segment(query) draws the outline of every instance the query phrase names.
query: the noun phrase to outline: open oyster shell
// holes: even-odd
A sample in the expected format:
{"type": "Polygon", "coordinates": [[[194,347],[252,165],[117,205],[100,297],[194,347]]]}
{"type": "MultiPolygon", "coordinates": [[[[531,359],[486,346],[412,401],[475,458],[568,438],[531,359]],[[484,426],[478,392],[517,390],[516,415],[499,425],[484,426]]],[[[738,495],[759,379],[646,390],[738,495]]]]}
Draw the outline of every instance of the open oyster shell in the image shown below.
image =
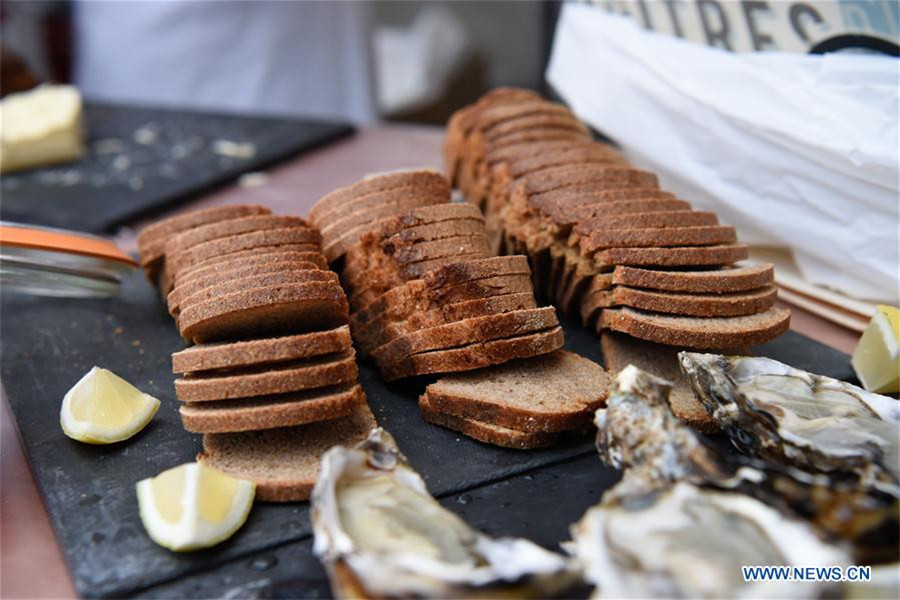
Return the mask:
{"type": "Polygon", "coordinates": [[[792,566],[849,566],[849,557],[838,547],[824,544],[806,522],[787,517],[756,499],[742,494],[716,491],[681,482],[658,491],[635,496],[616,494],[591,509],[572,528],[573,540],[567,549],[582,563],[586,578],[597,586],[596,597],[609,598],[699,597],[708,598],[745,598],[758,597],[787,598],[820,597],[829,593],[834,584],[776,581],[744,582],[741,567],[773,565],[792,566]]]}
{"type": "Polygon", "coordinates": [[[630,497],[663,489],[678,481],[686,481],[700,486],[750,495],[784,512],[807,520],[830,537],[845,540],[853,544],[854,557],[865,564],[900,561],[900,501],[894,496],[866,484],[853,472],[812,473],[792,466],[769,463],[742,455],[719,452],[701,436],[674,416],[667,404],[668,383],[630,365],[619,374],[610,393],[606,407],[596,412],[597,446],[602,460],[615,467],[625,469],[625,476],[618,486],[605,493],[604,502],[617,496],[630,497]]]}
{"type": "Polygon", "coordinates": [[[571,561],[525,540],[516,538],[491,538],[473,529],[453,513],[443,508],[428,492],[423,480],[409,465],[388,433],[378,427],[357,448],[334,447],[323,456],[320,475],[312,495],[312,520],[315,537],[314,551],[326,566],[334,594],[339,597],[546,597],[559,593],[578,579],[571,561]]]}
{"type": "Polygon", "coordinates": [[[900,402],[834,379],[801,371],[768,358],[752,357],[733,357],[683,352],[679,356],[682,369],[705,408],[721,425],[736,446],[747,453],[822,472],[851,471],[858,473],[863,480],[894,496],[900,496],[900,402]]]}

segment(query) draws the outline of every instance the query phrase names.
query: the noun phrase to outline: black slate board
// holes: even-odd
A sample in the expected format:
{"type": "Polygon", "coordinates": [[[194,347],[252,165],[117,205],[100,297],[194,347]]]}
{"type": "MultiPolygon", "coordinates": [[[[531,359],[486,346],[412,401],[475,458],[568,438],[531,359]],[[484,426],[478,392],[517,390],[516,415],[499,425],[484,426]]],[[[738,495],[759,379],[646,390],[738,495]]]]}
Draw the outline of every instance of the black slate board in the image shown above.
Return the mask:
{"type": "Polygon", "coordinates": [[[278,161],[321,146],[351,133],[354,129],[346,124],[300,119],[218,114],[157,108],[86,103],[85,108],[88,153],[77,162],[4,175],[0,179],[3,201],[0,205],[0,219],[97,233],[110,232],[116,227],[141,215],[170,206],[278,161]],[[215,151],[217,140],[249,145],[247,156],[227,156],[215,151]]]}
{"type": "MultiPolygon", "coordinates": [[[[133,485],[138,480],[193,459],[200,446],[199,437],[182,430],[173,389],[169,355],[182,344],[167,311],[138,272],[125,283],[119,298],[103,300],[70,300],[21,296],[4,292],[0,301],[0,337],[3,357],[0,375],[38,484],[79,593],[85,596],[163,595],[181,585],[172,595],[209,596],[274,578],[260,575],[260,556],[275,556],[278,564],[290,561],[283,574],[291,595],[304,596],[320,588],[321,578],[316,563],[303,558],[310,533],[307,504],[257,504],[247,524],[230,540],[210,550],[180,556],[159,548],[146,536],[138,517],[133,485]],[[108,368],[164,402],[154,421],[132,440],[108,447],[87,446],[64,437],[57,419],[63,394],[94,364],[108,368]],[[299,548],[296,554],[278,549],[299,548]],[[236,570],[233,565],[252,565],[236,570]]],[[[551,548],[565,537],[565,527],[615,481],[616,474],[599,466],[591,438],[578,439],[548,450],[521,452],[485,445],[422,421],[415,403],[425,381],[386,386],[370,366],[362,365],[360,377],[377,418],[393,434],[415,468],[422,473],[433,495],[449,499],[449,506],[492,533],[523,534],[551,548]],[[527,476],[548,478],[540,486],[527,483],[527,476]]],[[[759,353],[805,369],[844,379],[853,376],[847,356],[791,332],[759,349],[759,353]]],[[[597,361],[601,360],[597,338],[574,323],[565,323],[568,348],[597,361]]]]}

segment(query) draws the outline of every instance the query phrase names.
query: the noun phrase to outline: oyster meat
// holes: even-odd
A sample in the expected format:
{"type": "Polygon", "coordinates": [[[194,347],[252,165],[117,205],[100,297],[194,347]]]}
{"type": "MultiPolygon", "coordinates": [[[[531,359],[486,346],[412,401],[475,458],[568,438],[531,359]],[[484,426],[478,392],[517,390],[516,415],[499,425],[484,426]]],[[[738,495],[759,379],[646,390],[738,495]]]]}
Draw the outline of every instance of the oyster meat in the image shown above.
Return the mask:
{"type": "Polygon", "coordinates": [[[334,447],[323,456],[321,471],[312,495],[312,521],[315,538],[313,551],[325,564],[335,597],[488,597],[496,595],[507,597],[548,597],[564,590],[578,579],[570,559],[546,550],[526,540],[515,538],[491,538],[472,528],[457,516],[444,508],[429,494],[422,479],[409,465],[388,433],[379,427],[362,443],[354,448],[334,447]]]}
{"type": "Polygon", "coordinates": [[[682,369],[705,408],[720,424],[738,448],[747,453],[822,472],[851,471],[859,474],[862,480],[894,496],[900,496],[900,403],[891,398],[872,393],[848,383],[796,369],[771,359],[758,357],[733,357],[683,352],[679,356],[682,369]]]}
{"type": "Polygon", "coordinates": [[[865,485],[855,473],[810,473],[795,467],[766,462],[747,456],[720,452],[701,436],[674,416],[667,405],[668,383],[634,367],[627,367],[618,377],[604,408],[596,411],[597,445],[601,458],[610,465],[625,470],[625,476],[619,484],[605,494],[604,501],[610,501],[617,496],[632,497],[663,489],[680,480],[708,488],[747,494],[788,514],[805,519],[833,539],[838,538],[853,544],[854,557],[866,565],[900,560],[900,502],[892,495],[865,485]]]}
{"type": "Polygon", "coordinates": [[[850,558],[838,547],[824,544],[807,523],[787,517],[758,500],[741,494],[709,490],[686,482],[679,482],[662,490],[634,496],[617,494],[591,509],[572,528],[573,540],[568,548],[583,565],[586,578],[597,587],[597,597],[608,598],[698,597],[709,598],[791,598],[822,597],[836,586],[829,583],[774,581],[744,581],[741,568],[745,566],[847,566],[850,558]]]}

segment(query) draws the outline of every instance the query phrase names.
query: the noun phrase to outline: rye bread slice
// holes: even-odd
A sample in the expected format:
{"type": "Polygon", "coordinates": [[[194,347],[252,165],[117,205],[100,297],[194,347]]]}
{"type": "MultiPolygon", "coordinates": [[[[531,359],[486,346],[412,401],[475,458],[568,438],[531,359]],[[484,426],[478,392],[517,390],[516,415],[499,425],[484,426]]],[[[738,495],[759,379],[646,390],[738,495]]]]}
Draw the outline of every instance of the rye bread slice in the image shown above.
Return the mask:
{"type": "MultiPolygon", "coordinates": [[[[270,209],[256,205],[231,205],[192,211],[176,215],[153,223],[141,230],[137,237],[137,244],[141,265],[146,267],[164,257],[165,244],[169,237],[189,229],[218,221],[252,215],[271,214],[270,209]]],[[[156,281],[155,275],[150,281],[154,285],[156,281]]]]}
{"type": "Polygon", "coordinates": [[[431,286],[424,280],[413,280],[384,294],[378,300],[353,314],[351,318],[351,327],[367,327],[379,320],[403,321],[417,313],[421,313],[456,302],[517,293],[532,293],[530,274],[526,272],[514,273],[484,277],[445,286],[431,286]]]}
{"type": "Polygon", "coordinates": [[[281,395],[203,403],[188,403],[179,407],[184,429],[196,433],[217,433],[253,431],[300,425],[347,416],[366,403],[366,397],[361,387],[355,383],[346,385],[281,395]]]}
{"type": "Polygon", "coordinates": [[[601,336],[601,348],[606,366],[613,377],[630,364],[668,381],[673,385],[669,398],[669,405],[673,413],[677,418],[704,433],[712,433],[719,430],[717,423],[706,411],[702,404],[695,396],[688,380],[680,371],[677,355],[683,348],[658,344],[638,339],[628,335],[608,331],[604,331],[601,336]]]}
{"type": "Polygon", "coordinates": [[[599,270],[605,270],[618,266],[651,267],[707,267],[728,265],[749,258],[748,246],[741,244],[726,244],[724,245],[668,247],[624,248],[612,248],[599,251],[593,255],[594,266],[599,270]]]}
{"type": "Polygon", "coordinates": [[[557,432],[584,428],[591,425],[596,410],[605,404],[610,378],[608,373],[598,364],[564,349],[541,356],[509,362],[482,370],[445,376],[425,389],[434,409],[442,413],[489,423],[516,430],[530,432],[557,432]]]}
{"type": "Polygon", "coordinates": [[[175,380],[176,397],[181,401],[193,403],[210,402],[283,394],[355,382],[358,374],[354,353],[351,349],[336,354],[322,355],[275,365],[267,364],[241,368],[223,373],[193,374],[175,380]]]}
{"type": "Polygon", "coordinates": [[[179,315],[180,335],[194,343],[201,343],[262,337],[334,328],[346,324],[349,318],[347,300],[341,287],[337,284],[316,282],[310,283],[280,285],[231,293],[216,299],[185,307],[179,315]]]}
{"type": "Polygon", "coordinates": [[[711,293],[693,294],[674,292],[666,292],[621,286],[593,292],[585,302],[596,311],[615,306],[625,306],[651,312],[700,317],[729,317],[750,315],[766,311],[774,305],[777,298],[777,289],[773,284],[759,289],[745,292],[710,294],[711,293]]]}
{"type": "Polygon", "coordinates": [[[190,347],[172,354],[172,369],[174,373],[193,373],[236,369],[261,365],[272,365],[349,351],[352,345],[349,327],[345,325],[330,330],[313,332],[296,335],[229,343],[205,344],[190,347]]]}
{"type": "Polygon", "coordinates": [[[409,355],[533,333],[559,325],[554,307],[544,307],[482,316],[449,323],[422,330],[394,339],[372,351],[371,355],[377,363],[391,364],[401,360],[409,355]]]}
{"type": "Polygon", "coordinates": [[[321,242],[321,237],[318,230],[308,227],[291,227],[285,228],[251,232],[234,236],[216,239],[194,246],[177,255],[172,265],[176,279],[180,272],[204,261],[232,253],[288,244],[298,244],[311,245],[317,248],[321,242]]]}
{"type": "Polygon", "coordinates": [[[713,294],[747,292],[771,285],[774,281],[774,269],[771,263],[747,266],[732,266],[706,270],[681,270],[669,271],[623,266],[616,267],[613,272],[605,277],[595,278],[590,291],[602,290],[617,285],[671,292],[698,293],[709,293],[713,294]]]}
{"type": "Polygon", "coordinates": [[[378,365],[383,379],[387,381],[418,375],[467,371],[503,363],[519,358],[526,358],[549,353],[562,347],[565,338],[561,327],[555,327],[544,331],[503,339],[476,343],[449,349],[431,351],[410,355],[395,363],[378,365]]]}
{"type": "Polygon", "coordinates": [[[305,220],[297,216],[269,215],[252,215],[212,223],[187,230],[169,238],[165,246],[166,256],[173,256],[180,252],[197,245],[216,239],[258,231],[277,229],[301,227],[308,227],[305,220]]]}
{"type": "Polygon", "coordinates": [[[318,248],[310,244],[298,244],[247,250],[228,254],[209,259],[182,271],[176,279],[176,287],[186,283],[193,278],[240,268],[286,261],[312,262],[320,269],[328,269],[327,261],[318,248]]]}
{"type": "Polygon", "coordinates": [[[355,199],[375,193],[395,188],[413,186],[427,188],[434,186],[446,185],[446,180],[440,172],[434,169],[414,169],[372,174],[366,176],[362,179],[350,185],[332,191],[319,199],[309,211],[309,220],[315,226],[321,228],[324,224],[323,216],[335,211],[339,211],[355,199]]]}
{"type": "Polygon", "coordinates": [[[556,433],[540,432],[525,432],[500,426],[492,423],[459,417],[437,411],[426,392],[419,397],[419,407],[424,420],[435,425],[456,431],[484,443],[514,449],[532,449],[550,447],[559,441],[560,435],[556,433]]]}
{"type": "Polygon", "coordinates": [[[585,125],[567,109],[557,111],[545,109],[533,114],[522,115],[517,117],[504,120],[489,127],[478,131],[468,138],[467,143],[472,142],[475,148],[481,148],[479,159],[484,156],[484,147],[483,142],[479,143],[478,139],[492,141],[522,130],[537,128],[567,128],[586,131],[585,125]]]}
{"type": "Polygon", "coordinates": [[[179,311],[182,300],[206,288],[252,275],[261,275],[270,273],[312,270],[324,270],[320,265],[308,261],[289,260],[285,261],[266,262],[218,271],[211,271],[202,276],[190,277],[184,280],[167,295],[167,303],[170,314],[176,315],[179,311]]]}
{"type": "Polygon", "coordinates": [[[542,155],[570,152],[574,149],[601,147],[609,156],[618,156],[620,161],[624,161],[619,152],[610,145],[591,140],[579,139],[577,140],[543,140],[536,142],[517,143],[498,148],[493,148],[485,154],[484,161],[485,165],[488,169],[492,166],[502,162],[513,162],[525,160],[542,155]]]}
{"type": "Polygon", "coordinates": [[[384,223],[386,219],[402,214],[414,208],[442,204],[447,200],[423,196],[417,196],[400,203],[393,203],[363,212],[353,213],[336,223],[336,227],[323,234],[325,241],[323,248],[323,252],[330,262],[334,262],[341,258],[362,236],[377,231],[384,223]]]}
{"type": "Polygon", "coordinates": [[[413,209],[402,214],[387,219],[378,231],[379,235],[386,238],[396,234],[402,241],[416,241],[422,239],[436,239],[429,235],[434,231],[428,226],[449,221],[453,222],[474,220],[483,222],[483,215],[478,207],[467,202],[449,202],[444,204],[439,204],[413,209]]]}
{"type": "Polygon", "coordinates": [[[513,145],[528,143],[534,143],[546,141],[560,141],[581,142],[591,140],[590,132],[584,128],[573,123],[562,127],[554,126],[531,127],[515,131],[484,141],[482,145],[482,152],[487,156],[503,148],[513,145]]]}
{"type": "Polygon", "coordinates": [[[288,284],[298,284],[319,282],[340,284],[338,275],[332,271],[317,269],[293,269],[266,273],[258,273],[225,281],[203,288],[180,300],[178,312],[193,305],[215,299],[228,294],[245,290],[288,284]]]}
{"type": "MultiPolygon", "coordinates": [[[[579,204],[559,202],[551,204],[545,203],[540,209],[554,226],[561,228],[571,227],[580,222],[607,216],[658,212],[681,211],[692,210],[689,202],[673,198],[655,198],[652,192],[647,196],[647,192],[640,190],[633,190],[641,194],[635,194],[634,199],[607,199],[579,204]]],[[[578,200],[585,200],[585,196],[578,196],[578,200]]]]}
{"type": "Polygon", "coordinates": [[[594,230],[589,237],[583,237],[580,241],[582,253],[586,254],[610,248],[651,247],[706,246],[737,243],[737,237],[735,229],[730,226],[699,226],[697,227],[672,227],[641,229],[605,229],[594,230]]]}
{"type": "Polygon", "coordinates": [[[715,212],[686,210],[676,211],[654,211],[614,215],[608,214],[577,223],[572,229],[575,239],[570,239],[569,244],[572,245],[581,236],[590,236],[597,232],[605,233],[611,230],[622,230],[643,231],[649,229],[676,228],[711,227],[718,226],[718,218],[715,212]]]}
{"type": "MultiPolygon", "coordinates": [[[[342,274],[345,282],[354,289],[364,285],[377,286],[382,281],[393,282],[406,279],[407,266],[429,260],[475,254],[487,257],[490,251],[489,243],[482,225],[475,235],[457,236],[405,245],[394,245],[389,243],[377,245],[368,253],[356,253],[353,261],[347,260],[342,274]]],[[[388,289],[394,285],[385,283],[388,289]]]]}
{"type": "Polygon", "coordinates": [[[484,252],[456,255],[414,263],[404,266],[401,274],[395,279],[388,281],[377,287],[368,286],[359,290],[353,290],[350,301],[354,311],[360,310],[388,291],[408,281],[421,278],[433,271],[448,265],[480,259],[486,257],[484,252]]]}
{"type": "Polygon", "coordinates": [[[196,457],[198,461],[233,476],[256,483],[256,500],[270,502],[307,501],[318,476],[321,456],[334,445],[351,447],[363,441],[378,424],[368,406],[362,405],[348,416],[306,425],[240,433],[207,434],[203,436],[204,451],[196,457]]]}
{"type": "Polygon", "coordinates": [[[602,310],[597,328],[622,332],[641,339],[659,343],[706,350],[750,347],[770,341],[785,332],[789,328],[790,312],[785,309],[774,307],[764,312],[747,316],[707,318],[665,315],[625,307],[602,310]]]}
{"type": "MultiPolygon", "coordinates": [[[[413,312],[406,320],[394,321],[383,316],[364,327],[357,326],[354,330],[354,339],[362,357],[366,357],[373,350],[395,339],[421,330],[459,321],[483,316],[537,308],[537,303],[531,290],[527,292],[506,294],[457,302],[445,305],[436,305],[427,310],[413,312]]],[[[355,323],[351,315],[351,324],[355,323]]]]}
{"type": "Polygon", "coordinates": [[[323,224],[321,231],[326,245],[339,238],[359,225],[365,225],[377,219],[393,217],[415,208],[450,203],[450,194],[433,194],[423,193],[419,188],[402,188],[406,192],[374,205],[357,208],[353,206],[348,211],[339,213],[332,221],[323,224]]]}
{"type": "Polygon", "coordinates": [[[526,197],[557,189],[583,184],[587,184],[597,189],[650,188],[659,188],[656,174],[631,168],[614,166],[603,164],[586,164],[580,165],[551,167],[529,173],[518,180],[514,184],[517,189],[521,189],[526,197]]]}
{"type": "Polygon", "coordinates": [[[329,211],[323,211],[318,217],[316,222],[320,228],[324,228],[339,220],[348,214],[365,210],[372,210],[385,205],[420,196],[439,199],[443,202],[450,202],[451,192],[449,185],[443,178],[434,178],[433,181],[391,188],[348,199],[342,204],[329,211]]]}

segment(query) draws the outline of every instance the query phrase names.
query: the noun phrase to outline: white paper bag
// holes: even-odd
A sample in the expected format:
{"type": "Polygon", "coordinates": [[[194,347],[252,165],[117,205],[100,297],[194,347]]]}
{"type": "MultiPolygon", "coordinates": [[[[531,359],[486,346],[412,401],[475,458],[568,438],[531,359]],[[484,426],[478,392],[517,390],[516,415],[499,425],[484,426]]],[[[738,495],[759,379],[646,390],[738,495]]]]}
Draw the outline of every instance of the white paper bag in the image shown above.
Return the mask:
{"type": "Polygon", "coordinates": [[[660,174],[662,185],[698,206],[718,211],[722,221],[736,225],[742,242],[790,248],[805,279],[857,298],[898,304],[900,281],[900,191],[898,167],[898,60],[890,57],[858,54],[811,56],[783,53],[734,54],[641,29],[627,17],[606,14],[592,6],[567,3],[562,10],[547,75],[548,81],[581,118],[619,143],[632,163],[660,174]]]}

